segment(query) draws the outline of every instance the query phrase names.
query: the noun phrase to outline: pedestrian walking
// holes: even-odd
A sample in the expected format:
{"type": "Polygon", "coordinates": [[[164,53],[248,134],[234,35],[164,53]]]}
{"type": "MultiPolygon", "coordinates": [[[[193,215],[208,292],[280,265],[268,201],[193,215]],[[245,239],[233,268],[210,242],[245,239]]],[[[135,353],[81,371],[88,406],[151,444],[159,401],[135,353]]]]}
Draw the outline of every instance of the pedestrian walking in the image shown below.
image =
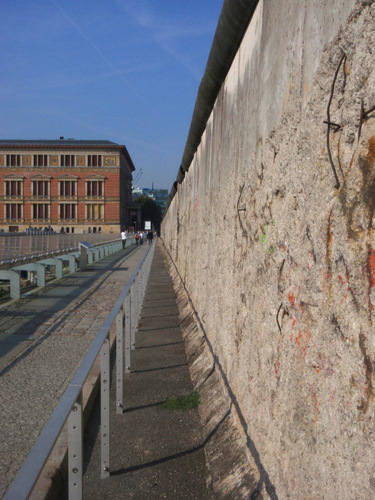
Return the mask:
{"type": "Polygon", "coordinates": [[[125,229],[123,229],[121,233],[122,244],[122,248],[125,249],[126,245],[127,235],[125,229]]]}
{"type": "Polygon", "coordinates": [[[150,231],[148,231],[147,236],[148,242],[149,240],[149,245],[151,245],[153,240],[153,233],[150,229],[150,231]]]}

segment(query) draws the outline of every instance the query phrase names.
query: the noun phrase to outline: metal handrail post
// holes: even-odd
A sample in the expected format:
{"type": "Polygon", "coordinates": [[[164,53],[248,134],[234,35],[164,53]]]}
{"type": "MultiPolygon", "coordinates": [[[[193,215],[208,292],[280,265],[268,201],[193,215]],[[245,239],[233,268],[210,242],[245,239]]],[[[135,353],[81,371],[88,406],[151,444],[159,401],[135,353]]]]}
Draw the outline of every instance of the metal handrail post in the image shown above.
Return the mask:
{"type": "Polygon", "coordinates": [[[101,478],[108,478],[110,475],[110,441],[109,437],[110,427],[110,347],[109,338],[107,337],[104,341],[100,351],[101,361],[101,478]]]}
{"type": "MultiPolygon", "coordinates": [[[[148,255],[147,264],[146,281],[146,286],[149,278],[150,270],[150,268],[152,259],[150,258],[150,254],[148,255]]],[[[149,252],[152,253],[152,250],[149,252]]]]}
{"type": "Polygon", "coordinates": [[[135,327],[135,333],[136,333],[138,329],[139,317],[139,270],[138,272],[135,281],[135,327]]]}
{"type": "Polygon", "coordinates": [[[68,432],[68,464],[69,500],[81,500],[83,495],[83,436],[82,413],[82,391],[73,406],[69,417],[68,432]]]}
{"type": "Polygon", "coordinates": [[[150,269],[150,264],[151,260],[150,258],[151,250],[150,253],[148,256],[145,267],[144,282],[144,293],[145,293],[149,277],[150,269]]]}
{"type": "Polygon", "coordinates": [[[94,253],[93,249],[89,248],[88,250],[87,248],[87,264],[92,264],[94,260],[94,253]]]}
{"type": "Polygon", "coordinates": [[[59,434],[69,415],[74,403],[78,399],[81,388],[76,385],[70,385],[65,392],[50,418],[42,431],[41,435],[28,455],[23,465],[5,495],[3,500],[26,500],[30,495],[31,491],[37,480],[43,467],[46,462],[59,434]],[[58,433],[55,432],[58,428],[58,433]]]}
{"type": "Polygon", "coordinates": [[[142,307],[144,295],[144,279],[146,267],[146,261],[144,267],[143,265],[140,271],[140,297],[141,309],[142,307]]]}
{"type": "Polygon", "coordinates": [[[136,306],[135,293],[135,281],[134,281],[131,287],[130,292],[130,319],[131,329],[130,327],[131,333],[131,349],[134,350],[135,348],[135,342],[136,320],[136,315],[135,310],[136,306]]]}
{"type": "Polygon", "coordinates": [[[149,256],[148,256],[145,262],[142,278],[143,279],[142,286],[142,305],[145,296],[147,283],[148,277],[149,260],[149,256]]]}
{"type": "MultiPolygon", "coordinates": [[[[142,269],[140,275],[140,309],[142,309],[143,301],[144,283],[144,269],[142,269]]],[[[140,314],[141,316],[141,312],[140,310],[140,314]]]]}
{"type": "Polygon", "coordinates": [[[116,316],[116,414],[123,414],[123,377],[124,355],[124,321],[123,308],[120,308],[116,316]]]}
{"type": "Polygon", "coordinates": [[[131,318],[130,320],[131,313],[130,302],[131,304],[130,298],[130,294],[128,294],[125,299],[125,342],[125,373],[130,373],[131,359],[131,318]]]}
{"type": "Polygon", "coordinates": [[[141,315],[141,273],[141,268],[140,270],[137,277],[137,316],[138,320],[140,319],[141,315]]]}
{"type": "MultiPolygon", "coordinates": [[[[139,270],[136,277],[135,276],[134,285],[134,303],[135,307],[134,311],[135,325],[137,325],[138,320],[139,299],[139,293],[138,288],[139,290],[138,284],[139,270]]],[[[136,332],[137,330],[137,326],[135,328],[136,332]]]]}

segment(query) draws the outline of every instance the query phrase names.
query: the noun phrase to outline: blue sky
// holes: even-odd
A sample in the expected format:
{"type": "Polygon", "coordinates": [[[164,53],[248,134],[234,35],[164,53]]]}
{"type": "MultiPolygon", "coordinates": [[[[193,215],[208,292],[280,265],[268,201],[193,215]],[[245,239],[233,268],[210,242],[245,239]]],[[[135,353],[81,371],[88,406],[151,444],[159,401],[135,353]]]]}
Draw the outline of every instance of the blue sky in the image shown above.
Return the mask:
{"type": "Polygon", "coordinates": [[[61,136],[77,139],[103,139],[126,145],[137,170],[135,175],[142,169],[138,184],[142,187],[171,188],[181,161],[189,129],[197,92],[206,64],[222,6],[223,0],[1,0],[0,59],[0,139],[57,139],[61,136]]]}

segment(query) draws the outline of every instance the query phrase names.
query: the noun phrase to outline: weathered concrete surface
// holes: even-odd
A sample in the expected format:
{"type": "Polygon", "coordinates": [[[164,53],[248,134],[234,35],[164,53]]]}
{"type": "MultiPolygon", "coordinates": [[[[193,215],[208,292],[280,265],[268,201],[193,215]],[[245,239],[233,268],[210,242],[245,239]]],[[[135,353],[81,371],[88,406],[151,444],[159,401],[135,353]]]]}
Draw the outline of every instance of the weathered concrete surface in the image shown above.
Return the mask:
{"type": "Polygon", "coordinates": [[[275,490],[267,489],[267,495],[282,498],[372,498],[375,489],[374,398],[375,241],[373,229],[375,205],[375,113],[363,114],[360,127],[361,101],[365,112],[375,106],[375,5],[372,1],[292,2],[262,1],[259,5],[217,100],[192,165],[169,208],[162,227],[162,237],[180,273],[228,385],[230,399],[238,405],[238,426],[245,435],[249,455],[275,490]],[[327,119],[340,127],[331,126],[327,139],[327,119]]]}
{"type": "MultiPolygon", "coordinates": [[[[0,417],[1,421],[0,448],[0,495],[4,494],[23,462],[94,339],[148,247],[144,246],[120,251],[89,266],[86,272],[75,273],[50,285],[36,294],[12,303],[0,311],[0,376],[0,417]]],[[[36,498],[43,498],[50,485],[50,476],[54,475],[65,452],[66,443],[62,443],[42,482],[38,486],[36,498]]],[[[94,383],[95,375],[89,379],[84,396],[85,402],[94,383]]]]}
{"type": "Polygon", "coordinates": [[[219,360],[214,355],[212,346],[207,338],[204,325],[199,319],[181,278],[167,251],[165,251],[169,272],[172,277],[178,300],[178,306],[190,373],[195,390],[199,391],[200,396],[199,415],[203,427],[204,441],[204,448],[209,469],[215,498],[235,498],[240,499],[259,498],[262,491],[268,489],[273,493],[273,488],[268,478],[262,470],[262,466],[258,467],[253,458],[249,454],[245,443],[250,439],[245,429],[237,425],[239,420],[242,416],[237,412],[238,406],[234,398],[229,396],[231,391],[219,360]]]}

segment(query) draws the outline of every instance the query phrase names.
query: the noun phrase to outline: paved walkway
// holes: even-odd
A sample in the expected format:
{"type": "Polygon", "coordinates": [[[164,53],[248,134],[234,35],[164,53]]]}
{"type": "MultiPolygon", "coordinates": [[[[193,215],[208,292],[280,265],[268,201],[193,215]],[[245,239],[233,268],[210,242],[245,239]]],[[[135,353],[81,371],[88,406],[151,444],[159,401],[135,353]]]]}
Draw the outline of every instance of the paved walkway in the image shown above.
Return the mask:
{"type": "Polygon", "coordinates": [[[42,291],[13,303],[0,310],[0,420],[1,424],[0,441],[0,498],[4,494],[26,457],[41,430],[45,424],[98,332],[146,250],[147,245],[132,247],[106,257],[88,267],[87,271],[74,273],[49,285],[42,291]]]}
{"type": "Polygon", "coordinates": [[[136,337],[136,349],[132,353],[131,373],[125,376],[124,403],[125,408],[123,416],[115,414],[114,387],[112,387],[111,442],[111,478],[100,479],[100,458],[99,407],[95,408],[94,418],[87,430],[85,440],[86,458],[84,482],[84,498],[91,499],[186,499],[206,500],[213,497],[206,484],[207,475],[201,429],[197,408],[185,410],[162,409],[161,404],[169,398],[192,394],[192,389],[180,327],[176,299],[171,280],[167,272],[161,250],[157,246],[152,266],[141,317],[141,325],[136,337]]]}

